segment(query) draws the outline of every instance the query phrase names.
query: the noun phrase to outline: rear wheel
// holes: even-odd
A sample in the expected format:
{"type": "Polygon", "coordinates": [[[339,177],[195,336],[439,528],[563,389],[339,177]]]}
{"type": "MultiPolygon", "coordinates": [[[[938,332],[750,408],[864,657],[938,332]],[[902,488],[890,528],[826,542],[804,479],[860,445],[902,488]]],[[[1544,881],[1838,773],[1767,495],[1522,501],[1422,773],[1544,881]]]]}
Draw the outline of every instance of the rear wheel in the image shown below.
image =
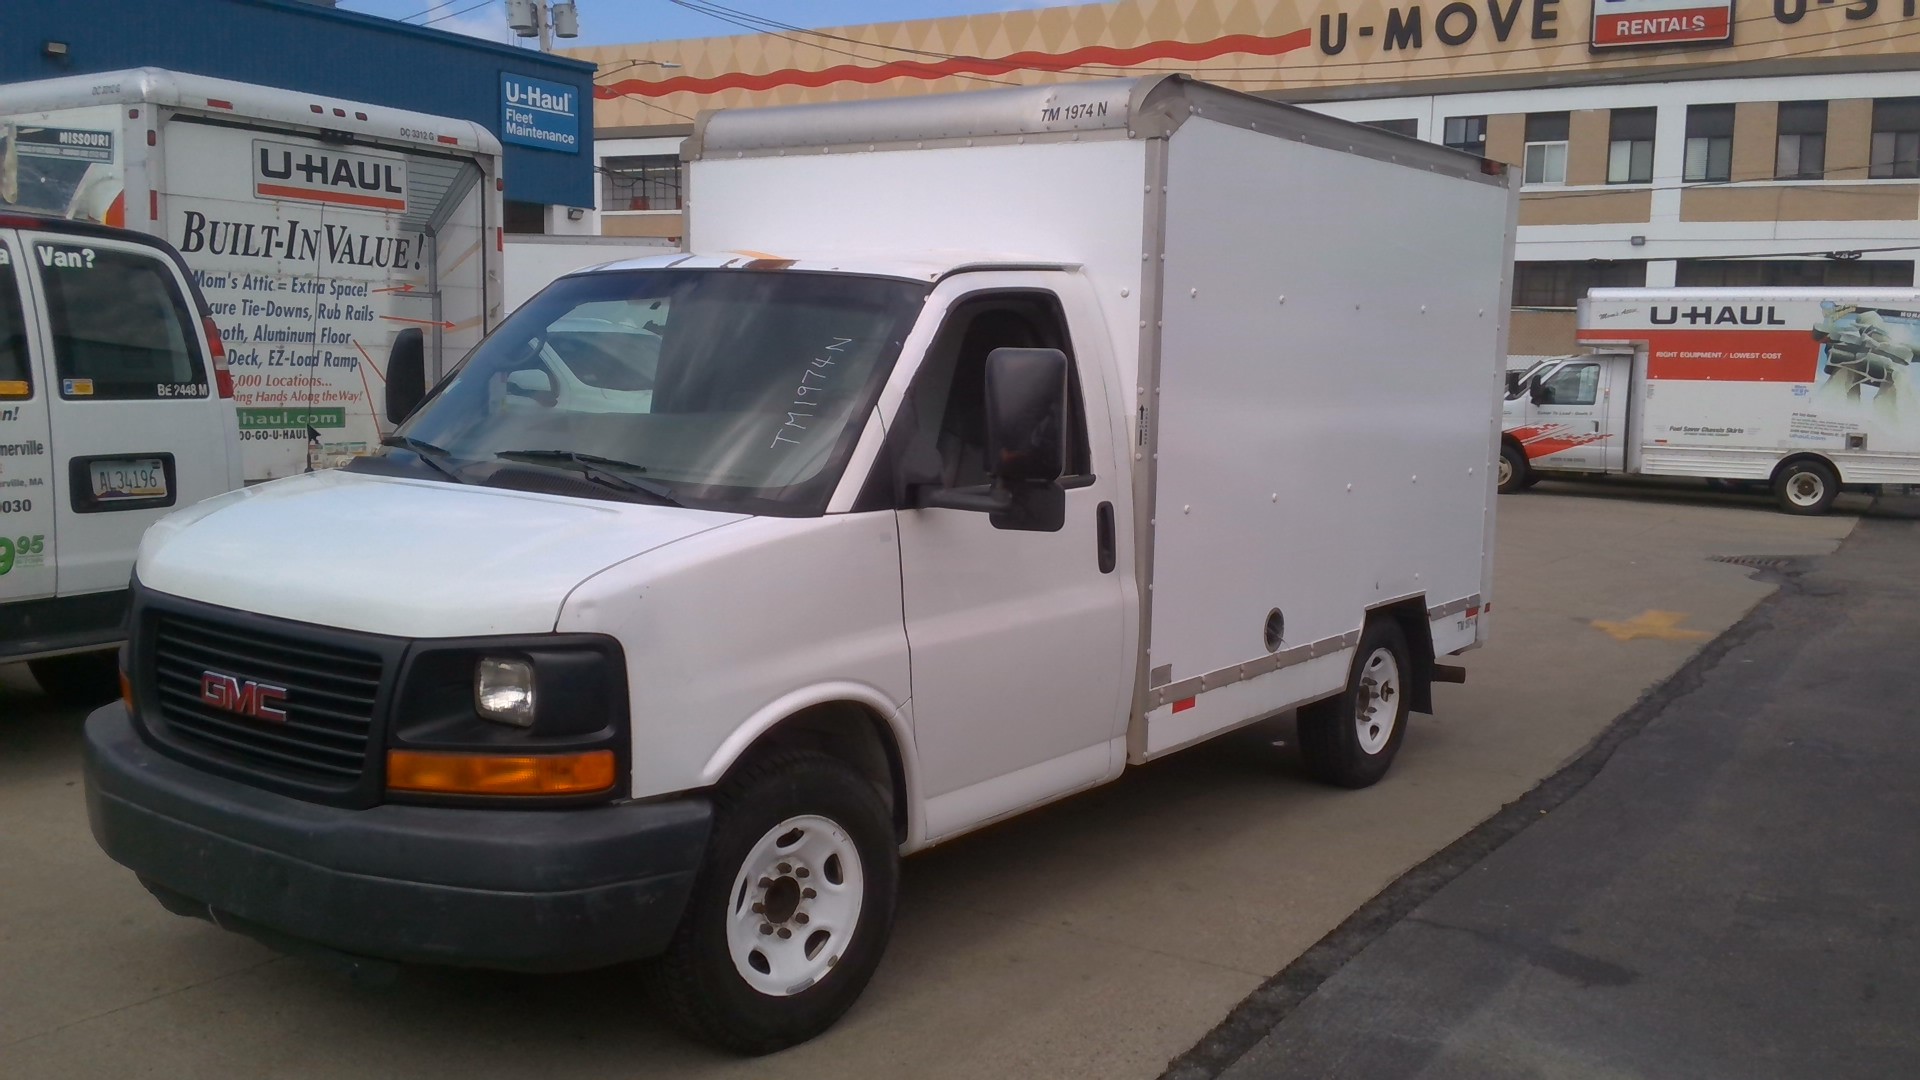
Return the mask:
{"type": "Polygon", "coordinates": [[[714,833],[676,936],[659,965],[660,986],[669,1015],[685,1032],[734,1052],[763,1055],[802,1042],[829,1028],[857,999],[877,967],[891,929],[898,881],[898,852],[890,812],[868,779],[837,759],[815,752],[790,752],[768,757],[729,781],[717,795],[714,833]]]}
{"type": "Polygon", "coordinates": [[[1531,486],[1530,468],[1526,457],[1518,448],[1510,444],[1502,444],[1497,465],[1497,491],[1502,494],[1515,492],[1531,486]]]}
{"type": "Polygon", "coordinates": [[[1820,460],[1808,458],[1795,461],[1783,466],[1775,477],[1774,492],[1781,509],[1787,513],[1801,515],[1817,515],[1827,513],[1839,492],[1839,480],[1832,468],[1820,460]]]}
{"type": "Polygon", "coordinates": [[[118,696],[118,664],[116,651],[71,654],[28,661],[28,668],[45,693],[57,702],[69,705],[102,705],[118,696]]]}
{"type": "Polygon", "coordinates": [[[1309,774],[1321,782],[1349,788],[1369,787],[1385,775],[1403,740],[1408,712],[1409,683],[1414,670],[1403,630],[1390,618],[1369,621],[1353,659],[1346,688],[1340,695],[1303,707],[1298,713],[1298,732],[1302,758],[1309,774]]]}

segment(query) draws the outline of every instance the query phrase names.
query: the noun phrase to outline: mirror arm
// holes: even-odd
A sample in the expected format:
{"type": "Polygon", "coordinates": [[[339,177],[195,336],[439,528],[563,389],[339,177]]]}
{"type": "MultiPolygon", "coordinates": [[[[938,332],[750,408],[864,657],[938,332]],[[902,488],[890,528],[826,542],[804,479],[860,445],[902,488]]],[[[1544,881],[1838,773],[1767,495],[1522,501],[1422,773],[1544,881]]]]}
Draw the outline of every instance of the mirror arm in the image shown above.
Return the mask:
{"type": "Polygon", "coordinates": [[[934,487],[922,487],[916,492],[915,505],[921,508],[942,508],[989,513],[1000,512],[1010,509],[1013,503],[1011,494],[998,486],[986,492],[966,491],[934,487]]]}

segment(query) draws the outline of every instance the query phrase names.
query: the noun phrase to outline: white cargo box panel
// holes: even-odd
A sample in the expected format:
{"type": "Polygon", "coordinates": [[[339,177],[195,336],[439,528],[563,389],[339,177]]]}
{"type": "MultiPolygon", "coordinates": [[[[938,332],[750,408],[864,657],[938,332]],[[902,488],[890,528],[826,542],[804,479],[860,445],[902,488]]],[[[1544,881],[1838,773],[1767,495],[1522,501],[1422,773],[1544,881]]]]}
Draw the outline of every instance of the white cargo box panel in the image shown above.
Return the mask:
{"type": "Polygon", "coordinates": [[[1123,384],[1134,389],[1132,506],[1144,633],[1129,756],[1142,761],[1272,710],[1338,690],[1368,609],[1399,601],[1423,608],[1440,654],[1474,646],[1490,591],[1494,460],[1516,198],[1507,170],[1480,159],[1176,76],[859,103],[704,114],[689,142],[689,249],[706,254],[938,256],[955,265],[1034,264],[1077,268],[1095,286],[1123,384]]]}

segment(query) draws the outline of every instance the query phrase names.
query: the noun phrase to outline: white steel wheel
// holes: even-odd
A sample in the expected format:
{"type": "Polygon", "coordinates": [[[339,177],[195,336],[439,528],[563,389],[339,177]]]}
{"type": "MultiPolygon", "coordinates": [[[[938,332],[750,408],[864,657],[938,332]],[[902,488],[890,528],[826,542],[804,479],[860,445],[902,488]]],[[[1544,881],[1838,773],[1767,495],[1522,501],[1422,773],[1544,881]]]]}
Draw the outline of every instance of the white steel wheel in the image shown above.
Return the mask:
{"type": "Polygon", "coordinates": [[[1826,495],[1826,486],[1822,477],[1811,471],[1796,471],[1789,476],[1786,487],[1787,497],[1796,507],[1808,509],[1818,506],[1826,495]]]}
{"type": "Polygon", "coordinates": [[[809,749],[767,752],[741,767],[713,792],[714,816],[705,858],[690,888],[677,930],[653,971],[667,1017],[693,1036],[735,1052],[764,1055],[822,1033],[853,1005],[877,968],[889,937],[897,895],[900,843],[893,812],[871,778],[841,760],[809,749]]]}
{"type": "Polygon", "coordinates": [[[1350,664],[1347,684],[1342,693],[1302,707],[1297,714],[1298,742],[1302,764],[1314,779],[1340,787],[1363,788],[1385,776],[1404,739],[1415,674],[1406,634],[1394,618],[1374,617],[1365,624],[1350,664]]]}
{"type": "Polygon", "coordinates": [[[1830,466],[1816,459],[1802,459],[1784,467],[1775,478],[1775,494],[1781,509],[1791,514],[1804,515],[1826,514],[1839,493],[1839,479],[1830,466]]]}
{"type": "Polygon", "coordinates": [[[773,997],[787,997],[810,989],[834,970],[851,940],[861,914],[865,881],[860,854],[849,834],[833,821],[815,814],[786,818],[764,834],[745,859],[731,889],[732,904],[727,919],[727,941],[737,974],[755,991],[773,997]]]}
{"type": "Polygon", "coordinates": [[[1355,699],[1353,708],[1356,737],[1361,750],[1368,755],[1376,755],[1383,750],[1391,738],[1399,720],[1400,698],[1403,691],[1401,667],[1392,650],[1383,646],[1372,651],[1361,667],[1359,683],[1354,689],[1355,699]]]}
{"type": "Polygon", "coordinates": [[[1499,489],[1504,490],[1511,488],[1514,482],[1515,470],[1511,460],[1503,453],[1498,460],[1497,469],[1497,484],[1499,489]]]}

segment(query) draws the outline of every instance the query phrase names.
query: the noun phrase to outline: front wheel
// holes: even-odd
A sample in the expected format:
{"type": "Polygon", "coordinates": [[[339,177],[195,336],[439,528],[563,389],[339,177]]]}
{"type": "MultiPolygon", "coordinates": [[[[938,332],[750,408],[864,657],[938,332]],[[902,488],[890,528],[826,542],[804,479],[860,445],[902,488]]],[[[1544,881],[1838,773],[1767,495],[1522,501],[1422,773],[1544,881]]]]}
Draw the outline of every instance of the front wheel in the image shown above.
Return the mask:
{"type": "Polygon", "coordinates": [[[1340,695],[1300,708],[1298,715],[1298,735],[1303,761],[1309,774],[1321,782],[1348,788],[1366,788],[1384,777],[1403,740],[1409,708],[1408,690],[1414,670],[1404,632],[1392,619],[1377,619],[1367,623],[1352,663],[1347,687],[1340,695]]]}
{"type": "Polygon", "coordinates": [[[1839,491],[1839,480],[1831,467],[1816,459],[1802,459],[1783,467],[1775,479],[1774,491],[1781,509],[1787,513],[1799,515],[1819,515],[1828,512],[1839,491]]]}
{"type": "Polygon", "coordinates": [[[688,1034],[737,1053],[765,1054],[800,1043],[826,1030],[855,1002],[876,969],[891,929],[898,883],[898,850],[888,809],[868,779],[835,758],[812,752],[789,752],[766,758],[725,784],[717,796],[715,830],[674,939],[658,968],[667,1013],[688,1034]]]}
{"type": "Polygon", "coordinates": [[[1533,485],[1529,463],[1523,452],[1511,444],[1502,444],[1497,465],[1497,493],[1504,494],[1520,491],[1533,485]]]}

